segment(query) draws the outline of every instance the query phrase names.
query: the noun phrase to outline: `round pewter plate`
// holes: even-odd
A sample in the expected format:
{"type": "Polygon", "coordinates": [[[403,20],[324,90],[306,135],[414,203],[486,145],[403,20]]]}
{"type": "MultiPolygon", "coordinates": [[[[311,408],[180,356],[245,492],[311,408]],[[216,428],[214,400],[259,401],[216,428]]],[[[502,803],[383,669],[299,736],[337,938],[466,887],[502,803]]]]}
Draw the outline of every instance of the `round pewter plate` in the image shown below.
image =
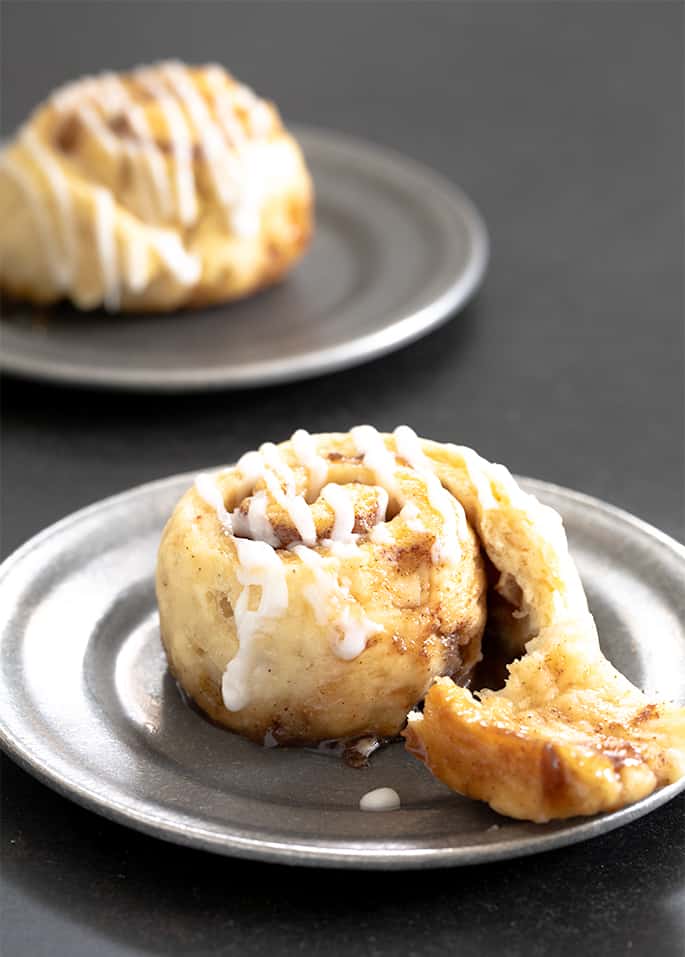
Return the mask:
{"type": "MultiPolygon", "coordinates": [[[[540,825],[505,819],[481,804],[452,793],[396,743],[374,754],[367,769],[351,769],[331,755],[298,749],[265,749],[212,725],[186,705],[166,669],[159,639],[153,576],[156,551],[163,523],[194,476],[182,475],[139,487],[75,513],[30,540],[0,567],[0,603],[6,617],[0,633],[0,742],[11,756],[46,783],[90,809],[161,838],[225,854],[308,865],[389,869],[468,864],[534,853],[586,839],[620,826],[664,803],[685,787],[685,779],[617,813],[540,825]],[[396,788],[402,802],[400,810],[368,814],[359,810],[359,799],[378,786],[396,788]]],[[[589,497],[537,481],[523,480],[526,488],[560,511],[596,617],[605,654],[645,691],[685,703],[685,548],[639,520],[589,497]]]]}
{"type": "Polygon", "coordinates": [[[459,189],[427,167],[391,151],[334,132],[298,128],[297,135],[314,178],[316,193],[316,227],[311,248],[290,276],[278,286],[240,302],[164,315],[109,315],[102,311],[82,313],[66,304],[37,310],[22,304],[7,304],[3,311],[1,367],[7,372],[31,378],[95,387],[159,391],[175,391],[254,386],[303,378],[364,362],[413,341],[447,320],[471,297],[483,277],[488,255],[487,233],[479,213],[459,189]]]}

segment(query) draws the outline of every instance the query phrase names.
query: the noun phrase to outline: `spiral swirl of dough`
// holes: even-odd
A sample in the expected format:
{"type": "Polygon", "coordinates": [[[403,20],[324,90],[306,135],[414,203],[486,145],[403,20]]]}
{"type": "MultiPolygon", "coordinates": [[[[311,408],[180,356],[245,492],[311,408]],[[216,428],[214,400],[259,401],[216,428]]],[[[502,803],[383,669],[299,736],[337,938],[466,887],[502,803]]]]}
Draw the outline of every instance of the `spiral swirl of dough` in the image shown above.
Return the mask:
{"type": "Polygon", "coordinates": [[[214,476],[202,475],[182,499],[167,526],[159,552],[157,587],[163,640],[173,673],[193,700],[215,720],[260,742],[267,734],[279,741],[299,743],[367,734],[395,735],[436,676],[448,674],[464,680],[478,660],[486,612],[486,573],[479,542],[458,496],[445,487],[416,435],[405,427],[386,437],[366,425],[346,434],[311,436],[301,430],[280,446],[268,443],[214,476]]]}

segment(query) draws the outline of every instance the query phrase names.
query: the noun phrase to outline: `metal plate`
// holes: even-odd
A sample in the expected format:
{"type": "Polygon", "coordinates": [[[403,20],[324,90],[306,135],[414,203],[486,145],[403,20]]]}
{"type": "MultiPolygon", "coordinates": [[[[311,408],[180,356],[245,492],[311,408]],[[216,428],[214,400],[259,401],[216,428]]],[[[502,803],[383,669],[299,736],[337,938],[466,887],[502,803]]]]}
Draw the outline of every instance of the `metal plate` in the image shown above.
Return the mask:
{"type": "Polygon", "coordinates": [[[24,305],[7,305],[2,322],[2,369],[23,376],[82,385],[128,389],[174,391],[250,386],[302,378],[366,361],[415,340],[448,319],[469,299],[481,281],[487,261],[487,235],[482,220],[470,201],[452,184],[424,166],[395,153],[337,133],[304,129],[296,130],[314,178],[317,197],[317,225],[311,250],[283,284],[242,302],[161,316],[109,315],[103,312],[81,313],[66,305],[36,311],[24,305]]]}
{"type": "MultiPolygon", "coordinates": [[[[153,582],[155,555],[163,523],[193,476],[185,475],[146,485],[89,507],[45,530],[8,559],[0,570],[0,602],[5,619],[0,636],[0,740],[9,754],[52,787],[105,816],[169,840],[227,854],[302,864],[373,868],[405,868],[465,864],[527,854],[587,839],[647,813],[684,789],[685,779],[618,813],[537,826],[500,817],[486,806],[451,793],[397,743],[372,756],[370,768],[355,771],[332,756],[303,750],[264,749],[212,725],[185,704],[167,672],[159,641],[153,582]],[[368,789],[390,785],[401,794],[402,809],[385,813],[361,813],[358,800],[368,789]]],[[[637,519],[588,497],[544,483],[524,480],[524,486],[561,512],[597,620],[605,654],[643,689],[685,703],[685,548],[637,519]]]]}

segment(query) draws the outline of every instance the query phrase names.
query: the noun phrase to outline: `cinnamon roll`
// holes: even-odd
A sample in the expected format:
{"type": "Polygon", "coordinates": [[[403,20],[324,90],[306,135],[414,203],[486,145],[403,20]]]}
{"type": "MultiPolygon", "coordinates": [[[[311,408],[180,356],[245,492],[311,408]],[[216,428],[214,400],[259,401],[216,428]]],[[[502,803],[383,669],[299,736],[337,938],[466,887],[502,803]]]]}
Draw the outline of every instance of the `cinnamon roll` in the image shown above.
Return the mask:
{"type": "Polygon", "coordinates": [[[107,73],[79,80],[55,92],[30,118],[0,155],[0,286],[5,293],[37,303],[51,303],[66,297],[83,310],[101,306],[111,311],[157,311],[215,303],[244,296],[279,280],[304,253],[312,228],[312,184],[298,144],[284,128],[274,105],[261,99],[218,66],[187,67],[178,62],[167,62],[121,74],[107,73]]]}
{"type": "Polygon", "coordinates": [[[395,736],[436,675],[451,674],[464,679],[478,660],[486,612],[486,575],[478,541],[461,505],[420,462],[401,458],[374,429],[361,427],[348,435],[310,436],[301,430],[279,446],[268,443],[215,475],[201,475],[179,503],[166,528],[159,551],[157,585],[162,639],[172,672],[191,699],[215,721],[258,741],[300,744],[370,735],[395,736]]]}
{"type": "Polygon", "coordinates": [[[172,672],[191,699],[216,722],[260,742],[297,744],[370,735],[390,738],[403,728],[408,749],[457,792],[486,801],[503,814],[539,821],[618,808],[685,774],[685,709],[648,700],[603,658],[579,575],[570,556],[560,515],[522,491],[505,467],[489,463],[471,449],[423,440],[404,425],[388,436],[362,425],[349,433],[312,436],[301,430],[279,446],[269,443],[213,475],[203,474],[182,498],[165,529],[158,555],[157,588],[162,640],[172,672]],[[486,625],[507,653],[508,677],[502,691],[472,691],[466,687],[489,644],[482,642],[486,625]],[[411,710],[426,697],[423,712],[411,710]]]}

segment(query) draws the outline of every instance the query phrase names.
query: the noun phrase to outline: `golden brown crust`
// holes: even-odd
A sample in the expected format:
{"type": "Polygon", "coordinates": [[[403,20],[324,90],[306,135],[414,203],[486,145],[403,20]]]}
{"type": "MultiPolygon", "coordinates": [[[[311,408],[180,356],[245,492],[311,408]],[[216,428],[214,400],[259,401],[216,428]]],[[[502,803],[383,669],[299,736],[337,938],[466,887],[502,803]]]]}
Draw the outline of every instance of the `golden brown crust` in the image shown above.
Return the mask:
{"type": "Polygon", "coordinates": [[[512,665],[506,687],[500,692],[482,692],[481,698],[443,678],[429,690],[422,715],[412,715],[404,733],[408,750],[423,761],[438,778],[460,793],[485,801],[502,814],[540,822],[619,809],[678,779],[685,771],[685,709],[650,701],[613,668],[586,637],[593,627],[589,618],[550,627],[528,643],[526,654],[512,665]]]}
{"type": "MultiPolygon", "coordinates": [[[[516,617],[500,640],[509,653],[508,675],[503,689],[475,694],[443,677],[429,690],[422,714],[412,714],[404,734],[409,751],[424,761],[435,775],[460,793],[488,802],[495,810],[513,817],[539,821],[614,810],[631,803],[685,774],[685,709],[649,700],[603,657],[575,565],[571,559],[558,516],[519,489],[502,466],[494,466],[454,446],[425,443],[444,484],[459,496],[493,566],[500,574],[497,591],[516,606],[516,617]],[[468,477],[463,471],[471,460],[468,477]]],[[[506,625],[507,616],[498,614],[499,623],[506,625]]]]}
{"type": "Polygon", "coordinates": [[[285,129],[274,106],[262,101],[217,66],[187,68],[173,62],[118,75],[107,74],[77,82],[59,91],[39,107],[3,153],[0,162],[0,216],[6,225],[0,238],[0,290],[13,297],[45,305],[66,297],[83,309],[104,304],[109,310],[150,312],[202,306],[242,298],[276,283],[291,269],[307,248],[313,228],[313,188],[299,146],[285,129]]]}
{"type": "MultiPolygon", "coordinates": [[[[252,700],[236,712],[226,709],[220,689],[225,668],[239,648],[234,612],[242,590],[234,538],[223,533],[214,511],[193,487],[180,501],[165,530],[158,556],[157,587],[162,639],[173,674],[195,703],[214,721],[260,742],[268,735],[281,743],[306,743],[371,734],[389,738],[399,733],[408,712],[422,697],[437,674],[467,675],[478,660],[485,615],[485,574],[478,543],[471,529],[465,530],[458,566],[435,565],[431,558],[433,531],[416,532],[398,515],[388,521],[393,537],[386,543],[369,539],[372,513],[378,509],[378,494],[369,471],[351,454],[349,435],[313,436],[321,455],[328,458],[327,481],[346,486],[354,509],[356,534],[361,535],[353,554],[338,557],[323,544],[312,549],[323,558],[325,569],[348,596],[344,603],[380,627],[357,657],[345,661],[334,651],[338,629],[334,615],[322,623],[307,596],[315,581],[310,568],[286,547],[300,539],[291,519],[275,501],[269,503],[268,516],[279,543],[275,553],[287,572],[288,608],[277,621],[265,624],[255,646],[257,664],[252,683],[252,700]]],[[[246,512],[253,493],[265,487],[261,479],[247,489],[240,468],[220,472],[216,480],[227,509],[246,512]]],[[[332,530],[332,511],[324,496],[315,495],[310,506],[318,542],[325,542],[332,530]]],[[[284,460],[296,473],[300,492],[305,475],[289,441],[277,446],[284,460]]],[[[413,498],[427,524],[437,522],[420,490],[415,488],[413,498]]],[[[407,489],[412,485],[411,469],[405,468],[407,489]]]]}

